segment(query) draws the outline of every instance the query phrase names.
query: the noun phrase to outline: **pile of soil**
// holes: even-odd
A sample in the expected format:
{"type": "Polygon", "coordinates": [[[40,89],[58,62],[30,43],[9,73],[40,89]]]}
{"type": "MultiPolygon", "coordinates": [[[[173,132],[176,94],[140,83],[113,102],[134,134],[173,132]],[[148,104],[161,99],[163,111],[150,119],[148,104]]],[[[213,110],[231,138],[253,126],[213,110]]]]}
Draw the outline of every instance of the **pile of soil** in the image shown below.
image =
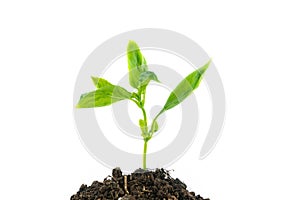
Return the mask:
{"type": "Polygon", "coordinates": [[[162,169],[157,169],[154,171],[150,171],[139,169],[130,175],[122,175],[120,168],[115,168],[112,172],[112,176],[108,176],[103,182],[94,181],[91,186],[82,185],[77,193],[71,197],[71,200],[210,200],[202,198],[200,195],[195,195],[195,192],[190,192],[186,189],[187,187],[183,182],[176,178],[176,180],[170,176],[169,171],[162,169]]]}

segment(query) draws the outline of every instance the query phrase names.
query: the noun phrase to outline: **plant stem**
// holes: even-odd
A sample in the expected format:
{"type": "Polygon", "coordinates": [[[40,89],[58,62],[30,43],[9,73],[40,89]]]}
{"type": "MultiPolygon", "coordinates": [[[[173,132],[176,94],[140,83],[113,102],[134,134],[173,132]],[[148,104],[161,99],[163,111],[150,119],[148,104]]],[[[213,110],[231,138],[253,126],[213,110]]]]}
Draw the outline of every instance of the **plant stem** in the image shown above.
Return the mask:
{"type": "Polygon", "coordinates": [[[144,144],[143,159],[143,169],[146,169],[146,162],[147,150],[147,146],[148,140],[144,139],[144,144]]]}
{"type": "Polygon", "coordinates": [[[148,129],[147,116],[146,112],[144,108],[144,106],[142,103],[141,107],[141,111],[142,109],[145,125],[145,129],[146,129],[145,133],[141,133],[144,135],[144,143],[143,158],[143,169],[146,169],[146,165],[147,149],[148,137],[147,139],[148,129]]]}
{"type": "Polygon", "coordinates": [[[149,138],[148,125],[147,114],[145,108],[144,109],[145,101],[146,90],[145,87],[143,91],[138,91],[137,98],[133,99],[134,98],[130,99],[142,110],[144,123],[145,127],[144,126],[145,130],[143,128],[142,131],[142,136],[144,137],[144,141],[143,158],[143,169],[146,169],[147,167],[147,146],[148,142],[151,138],[150,136],[149,138]]]}
{"type": "Polygon", "coordinates": [[[142,104],[144,107],[145,103],[146,91],[146,88],[145,88],[142,94],[142,104]]]}
{"type": "Polygon", "coordinates": [[[145,110],[143,106],[141,106],[141,109],[143,113],[143,116],[146,128],[146,129],[148,133],[148,126],[147,119],[147,115],[145,110]]]}

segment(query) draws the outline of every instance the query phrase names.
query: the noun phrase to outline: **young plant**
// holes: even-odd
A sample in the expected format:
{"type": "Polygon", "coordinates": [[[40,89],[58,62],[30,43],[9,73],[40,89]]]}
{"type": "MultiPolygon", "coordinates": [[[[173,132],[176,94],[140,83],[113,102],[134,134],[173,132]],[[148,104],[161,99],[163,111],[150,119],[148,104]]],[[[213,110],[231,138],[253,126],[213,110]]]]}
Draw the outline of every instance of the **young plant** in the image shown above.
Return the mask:
{"type": "Polygon", "coordinates": [[[210,65],[210,61],[190,74],[178,84],[176,88],[171,93],[162,109],[152,121],[150,126],[147,116],[147,113],[145,109],[146,91],[148,85],[150,81],[160,82],[154,72],[148,70],[147,63],[138,46],[134,41],[129,41],[127,48],[127,53],[129,76],[129,84],[136,90],[132,93],[120,86],[114,85],[103,78],[91,77],[96,89],[96,90],[83,94],[81,96],[76,108],[90,108],[107,106],[116,102],[127,99],[135,103],[141,111],[143,117],[139,121],[139,125],[141,130],[141,134],[144,140],[143,159],[143,168],[146,169],[146,161],[148,141],[152,138],[154,133],[158,131],[159,127],[158,126],[157,120],[160,115],[166,111],[178,105],[192,93],[199,85],[205,72],[210,65]]]}

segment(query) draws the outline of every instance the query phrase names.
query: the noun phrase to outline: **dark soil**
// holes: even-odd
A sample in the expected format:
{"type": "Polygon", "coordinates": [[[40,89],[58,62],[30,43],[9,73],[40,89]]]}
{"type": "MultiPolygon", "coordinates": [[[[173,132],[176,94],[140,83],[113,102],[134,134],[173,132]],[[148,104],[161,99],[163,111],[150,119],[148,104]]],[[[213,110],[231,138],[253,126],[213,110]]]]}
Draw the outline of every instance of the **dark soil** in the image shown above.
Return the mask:
{"type": "Polygon", "coordinates": [[[146,171],[141,169],[137,170],[130,175],[122,175],[122,171],[118,168],[114,168],[112,172],[112,176],[105,178],[103,182],[94,181],[91,186],[82,185],[77,193],[71,197],[71,200],[210,200],[202,198],[200,195],[195,195],[195,192],[190,192],[186,189],[187,187],[183,182],[176,178],[176,180],[170,176],[169,172],[163,169],[156,169],[156,171],[146,171]]]}

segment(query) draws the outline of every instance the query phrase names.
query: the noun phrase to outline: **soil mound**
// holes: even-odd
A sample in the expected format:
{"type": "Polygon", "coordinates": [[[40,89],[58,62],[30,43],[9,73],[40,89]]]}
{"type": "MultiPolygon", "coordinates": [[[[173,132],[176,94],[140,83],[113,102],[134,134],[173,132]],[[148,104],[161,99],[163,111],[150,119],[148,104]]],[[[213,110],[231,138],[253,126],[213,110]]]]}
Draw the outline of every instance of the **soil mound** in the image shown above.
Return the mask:
{"type": "Polygon", "coordinates": [[[189,192],[186,185],[181,181],[177,178],[175,179],[170,176],[169,172],[164,169],[157,169],[154,171],[150,171],[139,169],[133,173],[129,175],[123,175],[119,167],[112,170],[112,176],[108,176],[103,182],[94,181],[91,186],[82,185],[77,193],[71,197],[71,200],[210,200],[202,198],[200,195],[197,195],[193,192],[189,192]]]}

